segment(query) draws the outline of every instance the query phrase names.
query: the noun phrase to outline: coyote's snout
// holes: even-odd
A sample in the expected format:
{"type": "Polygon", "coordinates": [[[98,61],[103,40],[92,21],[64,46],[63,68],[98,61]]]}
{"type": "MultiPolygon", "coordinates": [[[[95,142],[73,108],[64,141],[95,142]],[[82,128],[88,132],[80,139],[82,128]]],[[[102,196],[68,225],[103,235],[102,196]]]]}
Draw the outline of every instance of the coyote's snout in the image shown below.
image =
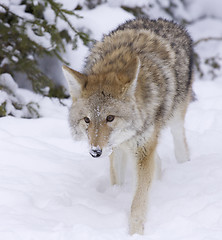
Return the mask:
{"type": "Polygon", "coordinates": [[[175,23],[160,19],[155,21],[143,18],[126,22],[94,45],[87,59],[83,73],[78,72],[64,65],[63,70],[68,82],[70,92],[73,102],[70,110],[69,121],[73,137],[78,140],[87,140],[90,147],[89,153],[92,157],[109,156],[110,160],[111,184],[121,184],[123,180],[125,163],[129,158],[134,160],[135,186],[129,221],[129,234],[138,233],[143,234],[146,217],[148,190],[151,183],[155,166],[156,148],[160,132],[167,124],[171,126],[175,147],[175,154],[179,163],[190,159],[183,126],[185,114],[191,97],[192,79],[192,42],[186,31],[175,23]]]}
{"type": "Polygon", "coordinates": [[[96,158],[101,156],[102,154],[102,149],[98,146],[96,147],[92,146],[90,150],[90,152],[91,156],[96,158]]]}

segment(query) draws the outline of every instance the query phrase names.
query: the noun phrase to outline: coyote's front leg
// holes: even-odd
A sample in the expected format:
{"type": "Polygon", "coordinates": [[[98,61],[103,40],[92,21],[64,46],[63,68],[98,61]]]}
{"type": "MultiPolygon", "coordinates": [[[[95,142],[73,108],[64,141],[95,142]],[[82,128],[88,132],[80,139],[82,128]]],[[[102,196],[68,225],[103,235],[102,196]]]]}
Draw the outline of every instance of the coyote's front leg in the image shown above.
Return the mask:
{"type": "Polygon", "coordinates": [[[129,232],[131,235],[135,233],[143,234],[144,230],[144,225],[146,218],[146,214],[148,195],[148,190],[150,186],[154,171],[154,163],[155,153],[157,142],[157,136],[153,136],[146,144],[142,146],[137,148],[136,153],[136,185],[135,194],[132,202],[131,211],[129,222],[129,232]]]}
{"type": "Polygon", "coordinates": [[[111,184],[114,185],[122,185],[124,181],[125,176],[126,160],[126,154],[124,150],[120,147],[115,147],[117,148],[114,148],[112,153],[110,156],[110,170],[111,184]]]}

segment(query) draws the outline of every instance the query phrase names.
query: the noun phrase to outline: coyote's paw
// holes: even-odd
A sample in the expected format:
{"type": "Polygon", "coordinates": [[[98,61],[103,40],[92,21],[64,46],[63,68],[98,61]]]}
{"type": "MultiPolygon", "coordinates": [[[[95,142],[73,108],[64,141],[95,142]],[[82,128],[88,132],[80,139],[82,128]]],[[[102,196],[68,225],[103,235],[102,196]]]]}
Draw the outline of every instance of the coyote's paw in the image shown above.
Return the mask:
{"type": "Polygon", "coordinates": [[[129,233],[130,235],[137,234],[143,235],[144,231],[144,222],[143,220],[138,218],[134,218],[131,216],[129,220],[129,233]]]}

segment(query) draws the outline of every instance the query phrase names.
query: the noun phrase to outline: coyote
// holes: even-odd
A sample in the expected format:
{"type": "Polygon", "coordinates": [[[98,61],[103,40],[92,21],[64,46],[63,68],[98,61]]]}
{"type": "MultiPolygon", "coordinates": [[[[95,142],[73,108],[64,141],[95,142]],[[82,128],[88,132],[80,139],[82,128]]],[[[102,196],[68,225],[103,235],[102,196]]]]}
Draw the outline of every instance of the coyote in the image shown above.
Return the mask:
{"type": "Polygon", "coordinates": [[[173,22],[161,19],[155,20],[150,20],[144,18],[127,21],[109,34],[104,36],[102,41],[95,43],[91,50],[82,73],[63,65],[64,74],[68,82],[70,94],[73,102],[69,114],[69,121],[73,137],[78,140],[87,139],[90,147],[89,152],[92,157],[109,156],[110,160],[111,184],[123,184],[125,161],[132,160],[135,181],[134,192],[129,219],[129,234],[143,234],[147,208],[148,190],[154,174],[157,144],[161,129],[169,124],[173,136],[175,147],[175,154],[177,161],[181,163],[190,159],[184,131],[184,117],[191,98],[193,77],[192,62],[193,57],[192,40],[186,31],[180,26],[173,22]]]}

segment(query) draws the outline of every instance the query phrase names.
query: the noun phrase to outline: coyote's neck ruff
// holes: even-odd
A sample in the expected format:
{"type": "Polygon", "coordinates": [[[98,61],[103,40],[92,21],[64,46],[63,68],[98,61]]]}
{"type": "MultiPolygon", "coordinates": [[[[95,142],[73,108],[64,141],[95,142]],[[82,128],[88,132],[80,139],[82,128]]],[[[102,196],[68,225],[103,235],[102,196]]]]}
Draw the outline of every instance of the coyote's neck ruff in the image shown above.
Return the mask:
{"type": "Polygon", "coordinates": [[[120,170],[124,171],[124,164],[127,159],[132,159],[135,167],[135,193],[131,208],[131,213],[129,221],[129,233],[143,233],[146,212],[147,192],[152,179],[155,164],[156,148],[160,131],[165,125],[170,124],[174,138],[176,159],[181,163],[189,159],[189,155],[184,132],[183,124],[186,111],[191,96],[192,78],[192,42],[186,31],[175,23],[160,19],[155,21],[143,18],[126,22],[94,45],[86,61],[85,69],[81,73],[65,66],[63,70],[68,82],[73,103],[70,110],[69,121],[74,139],[86,139],[89,143],[91,156],[96,157],[110,155],[111,171],[111,184],[121,184],[123,180],[123,175],[120,170]]]}

